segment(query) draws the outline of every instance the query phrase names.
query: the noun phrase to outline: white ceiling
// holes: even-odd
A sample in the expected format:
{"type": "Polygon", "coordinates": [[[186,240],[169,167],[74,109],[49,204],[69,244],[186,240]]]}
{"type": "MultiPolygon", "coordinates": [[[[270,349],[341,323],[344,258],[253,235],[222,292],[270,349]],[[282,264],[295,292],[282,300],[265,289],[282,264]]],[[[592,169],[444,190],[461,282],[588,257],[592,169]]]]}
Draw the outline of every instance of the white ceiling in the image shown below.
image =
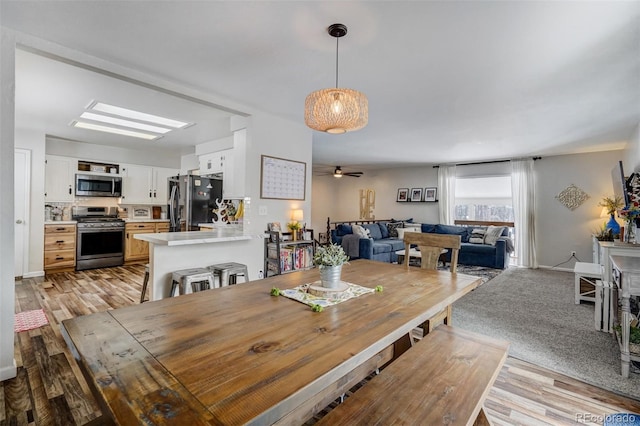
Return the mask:
{"type": "MultiPolygon", "coordinates": [[[[349,27],[349,34],[340,40],[340,85],[365,92],[369,99],[369,124],[365,129],[339,136],[313,132],[313,163],[384,166],[476,161],[536,155],[549,155],[623,148],[640,120],[640,2],[520,1],[388,1],[271,1],[170,1],[154,2],[14,1],[0,0],[1,25],[130,68],[241,104],[303,123],[304,98],[309,92],[335,84],[335,40],[326,34],[326,26],[339,21],[349,27]]],[[[25,96],[17,92],[17,112],[45,121],[48,134],[95,142],[88,133],[68,136],[68,123],[90,100],[96,98],[131,108],[156,108],[158,113],[199,123],[181,135],[150,143],[190,145],[221,136],[219,124],[231,114],[138,87],[59,63],[41,65],[42,58],[19,55],[17,84],[27,78],[42,85],[25,96]]],[[[102,139],[109,144],[131,144],[136,141],[114,137],[102,139]]]]}

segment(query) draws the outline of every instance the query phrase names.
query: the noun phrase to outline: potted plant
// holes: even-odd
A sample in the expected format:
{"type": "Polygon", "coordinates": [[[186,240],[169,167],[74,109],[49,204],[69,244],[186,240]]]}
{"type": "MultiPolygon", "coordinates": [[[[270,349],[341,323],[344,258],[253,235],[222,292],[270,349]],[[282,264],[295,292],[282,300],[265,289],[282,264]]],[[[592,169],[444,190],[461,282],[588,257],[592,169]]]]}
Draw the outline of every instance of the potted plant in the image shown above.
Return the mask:
{"type": "Polygon", "coordinates": [[[292,240],[297,240],[297,235],[301,228],[301,224],[297,221],[293,221],[288,223],[287,224],[287,228],[291,231],[292,235],[292,240]]]}
{"type": "Polygon", "coordinates": [[[314,256],[314,264],[317,265],[320,271],[320,275],[322,286],[328,288],[337,288],[340,282],[342,265],[348,262],[349,258],[346,254],[341,246],[334,244],[330,244],[330,245],[318,247],[314,256]]]}

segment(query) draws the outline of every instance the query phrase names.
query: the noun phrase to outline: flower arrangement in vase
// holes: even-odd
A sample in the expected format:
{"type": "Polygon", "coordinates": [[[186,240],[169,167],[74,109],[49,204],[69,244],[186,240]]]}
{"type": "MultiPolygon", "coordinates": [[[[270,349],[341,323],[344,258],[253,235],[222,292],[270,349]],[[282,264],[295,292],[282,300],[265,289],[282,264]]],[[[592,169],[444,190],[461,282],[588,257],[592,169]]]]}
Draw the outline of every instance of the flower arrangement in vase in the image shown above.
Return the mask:
{"type": "Polygon", "coordinates": [[[625,236],[624,240],[629,243],[636,244],[636,222],[640,215],[640,202],[634,201],[628,205],[618,211],[618,215],[626,220],[625,236]]]}
{"type": "Polygon", "coordinates": [[[302,227],[300,223],[297,221],[294,221],[287,223],[287,227],[290,231],[292,234],[292,240],[297,240],[297,237],[299,232],[302,227]]]}
{"type": "Polygon", "coordinates": [[[610,229],[614,235],[619,235],[620,231],[620,227],[615,218],[615,212],[624,207],[624,203],[621,197],[616,195],[612,197],[608,196],[603,198],[598,204],[598,206],[604,207],[604,208],[610,216],[609,220],[606,224],[606,229],[610,229]]]}

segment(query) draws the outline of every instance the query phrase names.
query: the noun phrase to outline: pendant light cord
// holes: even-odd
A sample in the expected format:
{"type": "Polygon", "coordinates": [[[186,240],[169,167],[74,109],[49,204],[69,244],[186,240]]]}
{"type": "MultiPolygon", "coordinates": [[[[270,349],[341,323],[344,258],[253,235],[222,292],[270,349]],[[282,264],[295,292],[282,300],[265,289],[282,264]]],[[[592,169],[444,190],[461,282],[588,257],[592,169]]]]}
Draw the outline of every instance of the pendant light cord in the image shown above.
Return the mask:
{"type": "Polygon", "coordinates": [[[338,54],[339,50],[339,41],[340,37],[336,37],[336,88],[338,88],[338,74],[339,56],[338,54]]]}

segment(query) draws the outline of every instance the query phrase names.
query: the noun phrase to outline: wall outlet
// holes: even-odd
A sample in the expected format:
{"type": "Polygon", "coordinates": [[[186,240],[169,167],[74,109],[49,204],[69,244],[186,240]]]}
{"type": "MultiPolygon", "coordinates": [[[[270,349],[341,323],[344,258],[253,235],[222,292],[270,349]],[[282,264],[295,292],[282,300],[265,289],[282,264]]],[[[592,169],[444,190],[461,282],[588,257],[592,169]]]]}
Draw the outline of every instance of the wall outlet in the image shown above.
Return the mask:
{"type": "Polygon", "coordinates": [[[572,251],[570,252],[571,256],[575,256],[576,255],[576,251],[572,251]]]}
{"type": "Polygon", "coordinates": [[[259,209],[259,215],[263,216],[268,214],[267,206],[263,205],[260,205],[258,211],[259,209]]]}

